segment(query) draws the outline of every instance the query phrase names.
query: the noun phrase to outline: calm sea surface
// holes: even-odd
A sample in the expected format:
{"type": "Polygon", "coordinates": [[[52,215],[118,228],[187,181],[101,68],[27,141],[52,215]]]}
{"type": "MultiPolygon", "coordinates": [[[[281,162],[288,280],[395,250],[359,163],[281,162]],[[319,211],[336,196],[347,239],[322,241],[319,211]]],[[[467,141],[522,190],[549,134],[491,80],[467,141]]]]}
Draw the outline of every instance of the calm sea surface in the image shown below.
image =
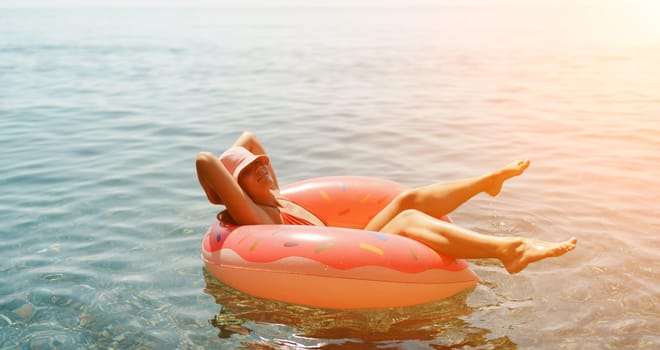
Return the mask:
{"type": "Polygon", "coordinates": [[[660,347],[660,34],[660,5],[653,1],[531,1],[481,1],[407,5],[266,6],[158,9],[1,9],[0,23],[0,349],[202,349],[373,348],[434,349],[457,348],[635,349],[660,347]],[[200,257],[202,236],[218,209],[207,202],[197,182],[193,159],[198,151],[222,152],[243,130],[255,131],[269,151],[281,184],[315,176],[349,174],[385,177],[411,186],[478,175],[523,157],[533,161],[526,174],[507,183],[500,197],[479,196],[451,215],[458,224],[491,235],[517,235],[552,240],[578,236],[578,249],[561,258],[539,263],[512,277],[494,259],[470,262],[482,280],[477,287],[450,299],[409,308],[363,311],[320,310],[252,298],[223,285],[207,275],[200,257]]]}

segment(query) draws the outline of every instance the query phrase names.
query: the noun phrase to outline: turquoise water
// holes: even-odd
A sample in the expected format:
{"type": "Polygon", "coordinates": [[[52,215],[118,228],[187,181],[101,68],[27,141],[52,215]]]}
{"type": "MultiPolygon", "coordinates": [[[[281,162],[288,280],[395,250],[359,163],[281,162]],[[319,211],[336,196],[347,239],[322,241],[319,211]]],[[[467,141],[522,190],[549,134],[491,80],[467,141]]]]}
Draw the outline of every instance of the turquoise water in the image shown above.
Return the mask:
{"type": "Polygon", "coordinates": [[[660,125],[660,8],[651,1],[619,2],[484,1],[427,5],[302,6],[298,5],[157,9],[1,9],[0,19],[0,349],[56,349],[346,348],[350,349],[391,348],[419,349],[462,348],[634,349],[660,347],[659,271],[660,125]],[[537,264],[512,277],[491,259],[470,262],[482,280],[476,288],[448,300],[407,308],[364,311],[321,310],[257,299],[225,287],[205,273],[200,255],[202,236],[218,209],[206,202],[193,169],[197,151],[222,152],[242,130],[255,131],[269,151],[281,184],[314,176],[346,174],[381,176],[410,186],[477,175],[522,157],[533,159],[527,174],[508,183],[499,197],[479,196],[451,215],[458,224],[492,235],[519,235],[552,240],[578,236],[579,248],[564,257],[537,264]]]}

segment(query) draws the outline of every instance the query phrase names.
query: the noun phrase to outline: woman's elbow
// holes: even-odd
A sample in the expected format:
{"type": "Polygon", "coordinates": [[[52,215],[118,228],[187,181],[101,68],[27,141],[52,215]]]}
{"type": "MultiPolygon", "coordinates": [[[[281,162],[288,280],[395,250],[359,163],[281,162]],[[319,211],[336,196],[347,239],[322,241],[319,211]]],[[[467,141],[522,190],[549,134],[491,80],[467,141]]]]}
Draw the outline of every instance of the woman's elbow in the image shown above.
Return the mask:
{"type": "Polygon", "coordinates": [[[199,169],[207,166],[211,163],[216,160],[216,158],[212,153],[208,152],[199,152],[196,157],[196,165],[197,169],[199,169]]]}
{"type": "Polygon", "coordinates": [[[254,139],[256,138],[256,134],[252,132],[248,131],[244,131],[241,136],[246,138],[249,139],[254,139]]]}

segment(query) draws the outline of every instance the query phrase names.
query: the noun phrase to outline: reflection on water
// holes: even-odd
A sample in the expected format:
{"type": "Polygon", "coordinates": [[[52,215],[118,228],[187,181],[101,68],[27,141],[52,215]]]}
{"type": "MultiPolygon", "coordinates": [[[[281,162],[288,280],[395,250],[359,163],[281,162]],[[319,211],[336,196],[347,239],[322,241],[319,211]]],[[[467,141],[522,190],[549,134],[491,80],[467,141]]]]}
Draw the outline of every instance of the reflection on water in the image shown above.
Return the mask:
{"type": "MultiPolygon", "coordinates": [[[[218,337],[228,339],[228,344],[235,343],[230,340],[235,335],[246,348],[267,348],[281,346],[294,346],[329,349],[338,348],[380,348],[405,344],[410,341],[436,347],[455,347],[485,345],[507,348],[516,346],[506,335],[494,336],[491,330],[480,328],[465,320],[476,311],[483,309],[486,305],[469,306],[468,300],[474,292],[469,290],[448,299],[417,306],[385,309],[359,310],[337,310],[312,308],[257,298],[239,292],[219,282],[204,270],[204,274],[207,285],[205,292],[215,297],[216,303],[220,305],[219,312],[209,322],[219,330],[218,337]]],[[[482,290],[479,294],[488,293],[482,290]]]]}

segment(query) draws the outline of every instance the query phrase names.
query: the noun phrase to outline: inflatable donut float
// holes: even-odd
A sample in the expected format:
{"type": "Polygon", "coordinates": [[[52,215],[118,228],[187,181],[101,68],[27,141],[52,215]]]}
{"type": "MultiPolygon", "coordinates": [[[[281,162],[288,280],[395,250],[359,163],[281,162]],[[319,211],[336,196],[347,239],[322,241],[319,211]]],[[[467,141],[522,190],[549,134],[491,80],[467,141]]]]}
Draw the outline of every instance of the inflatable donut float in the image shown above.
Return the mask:
{"type": "Polygon", "coordinates": [[[314,307],[343,309],[397,307],[424,303],[448,297],[477,284],[478,278],[469,268],[465,261],[440,255],[426,245],[405,236],[361,230],[377,213],[405,188],[394,182],[372,177],[325,177],[298,182],[283,187],[281,192],[290,199],[306,208],[326,222],[329,226],[265,225],[235,226],[222,221],[219,215],[203,237],[202,254],[207,270],[220,281],[240,291],[258,297],[314,307]]]}

